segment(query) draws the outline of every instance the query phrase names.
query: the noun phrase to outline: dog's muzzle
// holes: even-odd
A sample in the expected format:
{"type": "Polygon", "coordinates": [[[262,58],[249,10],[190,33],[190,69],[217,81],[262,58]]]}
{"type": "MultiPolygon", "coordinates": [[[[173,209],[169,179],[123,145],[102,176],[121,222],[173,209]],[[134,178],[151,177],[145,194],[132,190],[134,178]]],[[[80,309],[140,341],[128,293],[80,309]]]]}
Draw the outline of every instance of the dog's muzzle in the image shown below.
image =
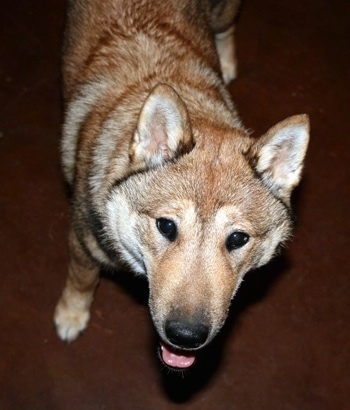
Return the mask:
{"type": "Polygon", "coordinates": [[[196,357],[196,350],[202,347],[207,341],[209,334],[209,327],[206,325],[201,323],[197,323],[181,320],[168,320],[165,325],[165,335],[167,339],[167,343],[161,342],[161,347],[160,354],[161,358],[166,365],[174,369],[180,370],[188,368],[194,364],[196,357]]]}

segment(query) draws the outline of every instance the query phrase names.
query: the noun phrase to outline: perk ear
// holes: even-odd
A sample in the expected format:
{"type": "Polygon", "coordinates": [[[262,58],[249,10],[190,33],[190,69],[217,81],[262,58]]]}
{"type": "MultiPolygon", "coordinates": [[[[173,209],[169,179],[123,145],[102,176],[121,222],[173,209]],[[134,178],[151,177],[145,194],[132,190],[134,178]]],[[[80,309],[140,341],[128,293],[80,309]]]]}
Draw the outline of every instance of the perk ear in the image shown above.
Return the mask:
{"type": "Polygon", "coordinates": [[[157,166],[162,164],[167,161],[174,159],[180,155],[191,150],[193,146],[193,142],[190,122],[186,106],[183,101],[173,88],[164,84],[159,84],[151,91],[144,104],[141,111],[130,152],[130,157],[134,168],[139,169],[157,166]]]}
{"type": "Polygon", "coordinates": [[[300,181],[303,164],[309,139],[309,117],[306,115],[298,115],[287,118],[273,127],[262,137],[254,145],[251,154],[253,154],[253,165],[256,171],[262,178],[264,182],[273,192],[276,196],[289,203],[291,193],[293,189],[300,181]]]}

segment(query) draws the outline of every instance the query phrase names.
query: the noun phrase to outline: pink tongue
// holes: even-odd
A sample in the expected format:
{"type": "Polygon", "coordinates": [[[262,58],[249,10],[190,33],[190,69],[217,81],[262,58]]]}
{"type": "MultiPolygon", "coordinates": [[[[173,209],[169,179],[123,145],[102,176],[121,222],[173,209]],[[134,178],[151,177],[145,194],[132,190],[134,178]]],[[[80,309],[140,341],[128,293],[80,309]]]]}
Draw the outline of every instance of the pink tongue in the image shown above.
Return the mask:
{"type": "Polygon", "coordinates": [[[192,366],[195,361],[195,356],[193,355],[182,355],[177,352],[172,350],[167,346],[162,343],[161,342],[161,346],[162,358],[164,362],[164,363],[171,367],[178,368],[187,368],[191,366],[192,366]]]}

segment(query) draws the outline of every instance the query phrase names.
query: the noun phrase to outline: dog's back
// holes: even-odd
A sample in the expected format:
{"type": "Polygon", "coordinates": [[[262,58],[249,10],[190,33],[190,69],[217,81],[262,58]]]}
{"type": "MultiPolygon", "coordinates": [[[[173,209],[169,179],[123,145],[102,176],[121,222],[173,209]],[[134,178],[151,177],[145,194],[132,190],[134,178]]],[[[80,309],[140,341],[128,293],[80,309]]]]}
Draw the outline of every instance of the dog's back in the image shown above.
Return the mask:
{"type": "Polygon", "coordinates": [[[102,2],[91,0],[70,0],[64,55],[64,76],[65,88],[68,98],[78,85],[94,76],[110,75],[114,72],[118,73],[117,82],[123,85],[147,79],[152,75],[157,77],[159,83],[163,79],[176,78],[176,82],[180,82],[182,76],[185,82],[190,79],[192,70],[199,64],[220,73],[220,65],[214,45],[213,27],[218,33],[225,30],[231,25],[236,11],[231,2],[214,1],[212,6],[209,1],[187,0],[178,1],[116,0],[106,0],[102,2]],[[189,71],[191,58],[194,65],[189,71]],[[223,8],[222,3],[230,5],[223,8]]]}

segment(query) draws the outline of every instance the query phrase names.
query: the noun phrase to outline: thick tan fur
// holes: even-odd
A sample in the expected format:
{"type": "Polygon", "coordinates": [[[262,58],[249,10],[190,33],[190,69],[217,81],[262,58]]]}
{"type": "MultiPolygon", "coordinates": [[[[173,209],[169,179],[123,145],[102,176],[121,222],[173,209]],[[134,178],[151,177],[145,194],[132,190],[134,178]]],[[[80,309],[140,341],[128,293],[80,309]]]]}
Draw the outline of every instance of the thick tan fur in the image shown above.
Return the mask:
{"type": "Polygon", "coordinates": [[[77,0],[70,3],[64,54],[64,90],[66,113],[62,143],[62,158],[65,177],[72,188],[72,226],[70,236],[71,259],[67,283],[55,312],[55,321],[59,336],[70,342],[86,327],[101,264],[117,267],[120,260],[127,263],[136,273],[148,276],[150,291],[150,311],[162,342],[175,349],[194,350],[209,343],[224,323],[230,302],[246,272],[269,261],[291,232],[290,194],[299,181],[308,140],[308,118],[304,115],[294,116],[274,126],[259,140],[251,139],[240,121],[225,86],[236,74],[233,35],[234,20],[238,7],[238,1],[215,1],[77,0]],[[183,344],[179,336],[169,337],[169,324],[177,323],[179,333],[192,333],[183,344]],[[245,242],[231,244],[234,232],[245,242]],[[194,329],[206,329],[200,338],[194,329]]]}

